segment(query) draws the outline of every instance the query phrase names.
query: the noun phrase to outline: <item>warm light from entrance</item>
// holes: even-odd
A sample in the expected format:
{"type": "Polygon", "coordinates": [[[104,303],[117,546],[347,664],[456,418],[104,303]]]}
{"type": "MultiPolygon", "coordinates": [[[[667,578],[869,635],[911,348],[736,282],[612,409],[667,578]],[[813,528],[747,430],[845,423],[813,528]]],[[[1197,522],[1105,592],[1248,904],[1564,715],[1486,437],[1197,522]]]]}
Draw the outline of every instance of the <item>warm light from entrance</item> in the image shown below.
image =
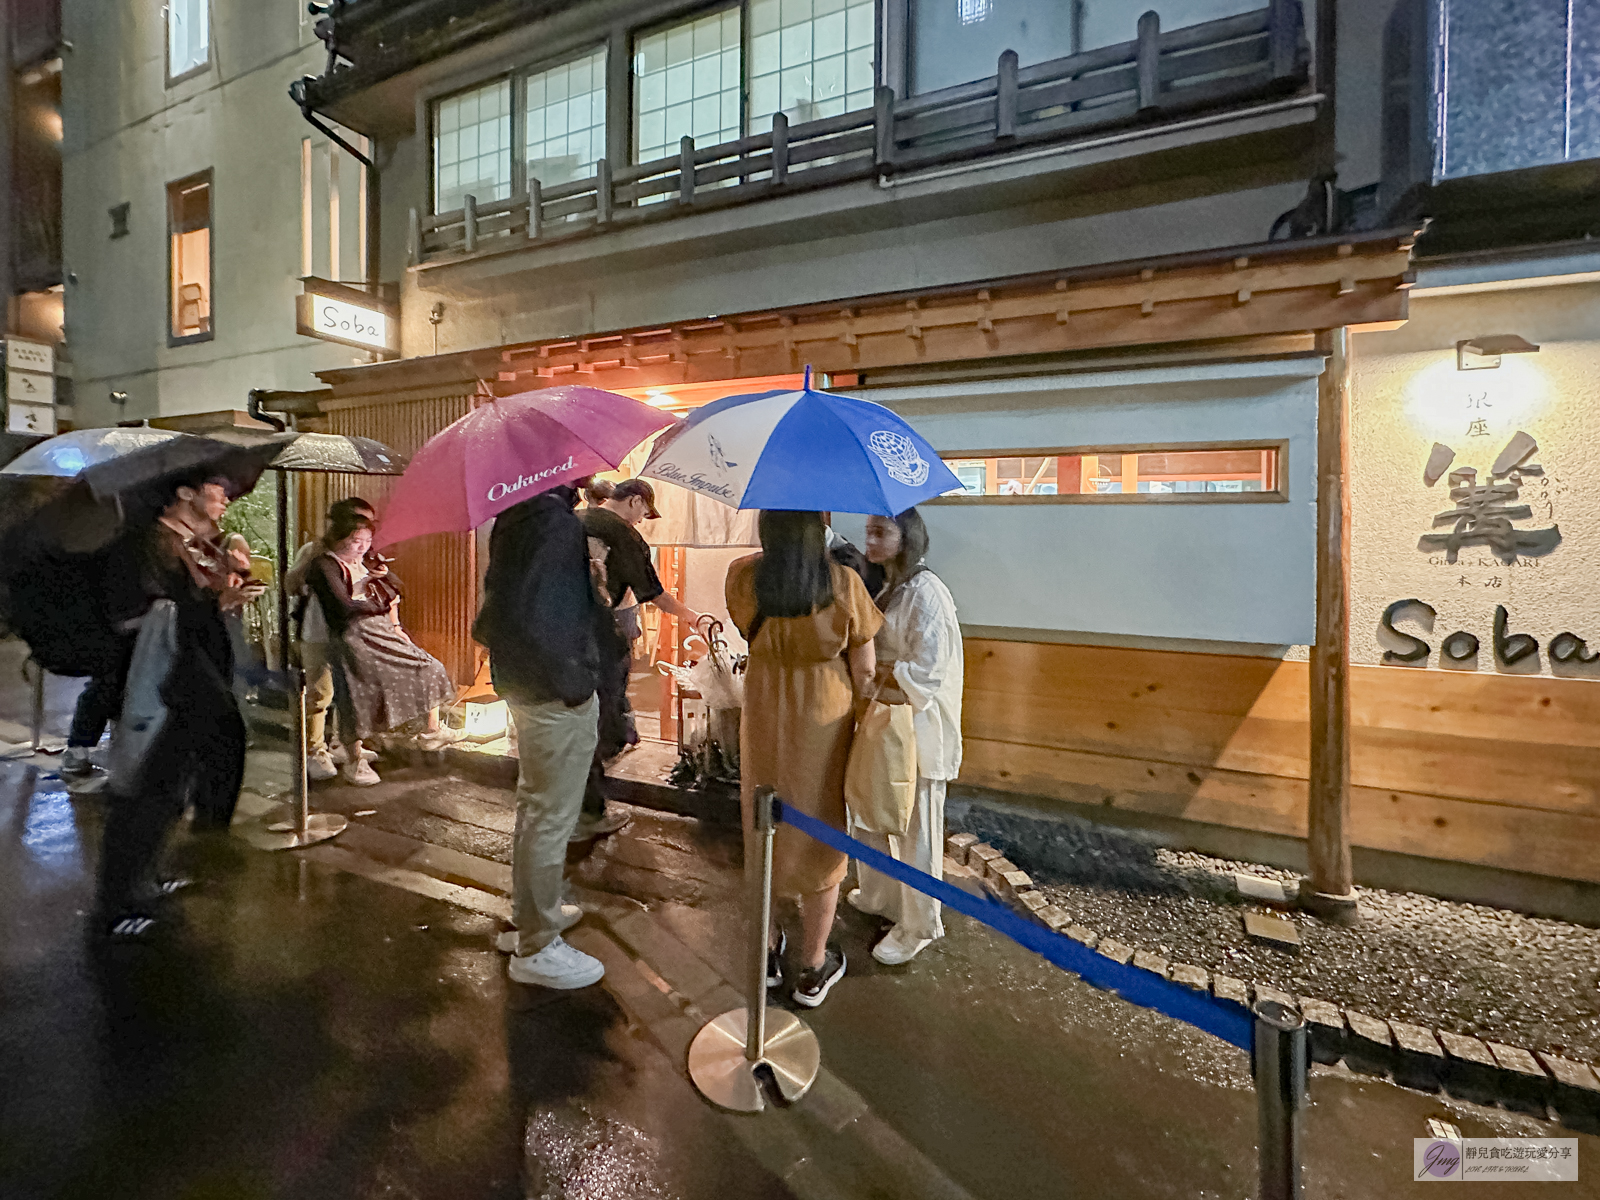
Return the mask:
{"type": "Polygon", "coordinates": [[[618,393],[668,411],[683,413],[727,396],[750,394],[772,391],[797,390],[803,386],[804,374],[741,378],[699,383],[663,384],[631,389],[625,388],[611,389],[618,393]]]}

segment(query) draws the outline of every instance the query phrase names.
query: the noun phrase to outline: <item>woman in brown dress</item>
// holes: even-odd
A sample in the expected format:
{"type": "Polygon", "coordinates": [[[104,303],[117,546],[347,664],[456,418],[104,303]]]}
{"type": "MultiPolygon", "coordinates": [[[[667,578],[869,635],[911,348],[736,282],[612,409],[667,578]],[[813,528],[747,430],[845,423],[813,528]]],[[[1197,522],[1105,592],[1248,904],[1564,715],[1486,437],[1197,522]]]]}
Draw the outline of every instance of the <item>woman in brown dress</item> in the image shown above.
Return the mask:
{"type": "Polygon", "coordinates": [[[366,517],[350,512],[333,519],[326,538],[328,549],[308,571],[308,583],[320,606],[328,633],[328,650],[341,736],[349,754],[344,773],[346,782],[362,787],[377,784],[380,778],[362,756],[362,742],[377,733],[386,732],[420,716],[427,716],[427,730],[422,739],[424,748],[438,748],[461,735],[440,724],[438,706],[453,697],[455,688],[442,664],[411,641],[397,623],[395,592],[373,585],[384,576],[367,568],[365,559],[372,542],[373,525],[366,517]]]}
{"type": "MultiPolygon", "coordinates": [[[[854,727],[855,698],[870,684],[875,668],[873,640],[882,620],[858,574],[830,560],[821,513],[764,510],[758,519],[762,552],[733,562],[725,586],[728,612],[750,645],[741,731],[741,807],[749,846],[755,789],[771,785],[784,803],[845,830],[844,776],[854,727]]],[[[809,1008],[819,1006],[847,966],[841,948],[827,943],[848,858],[787,825],[779,825],[774,846],[773,895],[798,899],[802,928],[794,1001],[809,1008]]],[[[768,986],[780,986],[787,938],[775,923],[769,934],[768,986]]]]}

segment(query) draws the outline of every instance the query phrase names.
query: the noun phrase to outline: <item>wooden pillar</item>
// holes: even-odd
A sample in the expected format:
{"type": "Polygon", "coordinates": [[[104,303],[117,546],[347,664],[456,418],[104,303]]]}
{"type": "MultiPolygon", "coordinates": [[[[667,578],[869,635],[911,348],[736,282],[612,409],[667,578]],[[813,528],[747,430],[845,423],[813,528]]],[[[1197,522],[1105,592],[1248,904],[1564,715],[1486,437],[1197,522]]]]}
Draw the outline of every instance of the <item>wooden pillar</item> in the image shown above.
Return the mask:
{"type": "Polygon", "coordinates": [[[1301,885],[1302,904],[1327,919],[1348,923],[1356,919],[1349,837],[1350,760],[1349,631],[1350,552],[1349,445],[1350,352],[1348,330],[1341,328],[1319,332],[1316,347],[1327,359],[1318,389],[1316,593],[1315,638],[1310,660],[1310,763],[1308,829],[1309,878],[1301,885]]]}

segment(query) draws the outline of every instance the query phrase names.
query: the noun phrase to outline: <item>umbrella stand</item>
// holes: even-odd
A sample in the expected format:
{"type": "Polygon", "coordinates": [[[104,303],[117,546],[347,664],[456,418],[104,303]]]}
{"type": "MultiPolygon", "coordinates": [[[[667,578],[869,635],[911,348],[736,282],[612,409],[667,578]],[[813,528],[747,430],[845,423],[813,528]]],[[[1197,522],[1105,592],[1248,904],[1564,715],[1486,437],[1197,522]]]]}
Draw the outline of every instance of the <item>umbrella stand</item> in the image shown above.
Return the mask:
{"type": "Polygon", "coordinates": [[[290,631],[286,576],[290,566],[288,528],[288,471],[279,467],[275,472],[277,485],[276,509],[277,523],[277,609],[280,656],[289,687],[292,725],[291,742],[291,776],[288,820],[268,826],[264,837],[251,839],[263,849],[276,850],[302,848],[333,838],[345,830],[349,821],[341,814],[311,813],[309,806],[307,771],[306,721],[306,680],[290,631]]]}

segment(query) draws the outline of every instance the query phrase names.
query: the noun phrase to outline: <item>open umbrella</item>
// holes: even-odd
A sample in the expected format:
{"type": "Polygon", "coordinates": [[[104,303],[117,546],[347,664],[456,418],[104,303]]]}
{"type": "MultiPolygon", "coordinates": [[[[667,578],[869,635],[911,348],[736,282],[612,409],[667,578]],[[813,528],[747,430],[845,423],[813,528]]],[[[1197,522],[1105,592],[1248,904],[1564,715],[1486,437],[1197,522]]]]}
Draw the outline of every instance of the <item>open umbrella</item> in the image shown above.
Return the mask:
{"type": "Polygon", "coordinates": [[[658,441],[641,475],[673,483],[735,508],[835,511],[893,516],[925,500],[960,489],[962,484],[923,437],[893,411],[872,402],[810,389],[808,371],[803,389],[724,397],[693,412],[682,427],[658,441]]]}
{"type": "Polygon", "coordinates": [[[508,508],[545,490],[616,466],[645,439],[677,420],[656,407],[600,389],[583,386],[562,386],[495,399],[452,423],[417,451],[391,495],[379,526],[378,545],[387,545],[426,534],[474,529],[508,508]]]}
{"type": "Polygon", "coordinates": [[[0,475],[70,478],[78,475],[87,467],[102,463],[146,447],[186,436],[178,432],[141,426],[133,427],[112,427],[76,430],[50,438],[32,447],[0,469],[0,475]]]}

